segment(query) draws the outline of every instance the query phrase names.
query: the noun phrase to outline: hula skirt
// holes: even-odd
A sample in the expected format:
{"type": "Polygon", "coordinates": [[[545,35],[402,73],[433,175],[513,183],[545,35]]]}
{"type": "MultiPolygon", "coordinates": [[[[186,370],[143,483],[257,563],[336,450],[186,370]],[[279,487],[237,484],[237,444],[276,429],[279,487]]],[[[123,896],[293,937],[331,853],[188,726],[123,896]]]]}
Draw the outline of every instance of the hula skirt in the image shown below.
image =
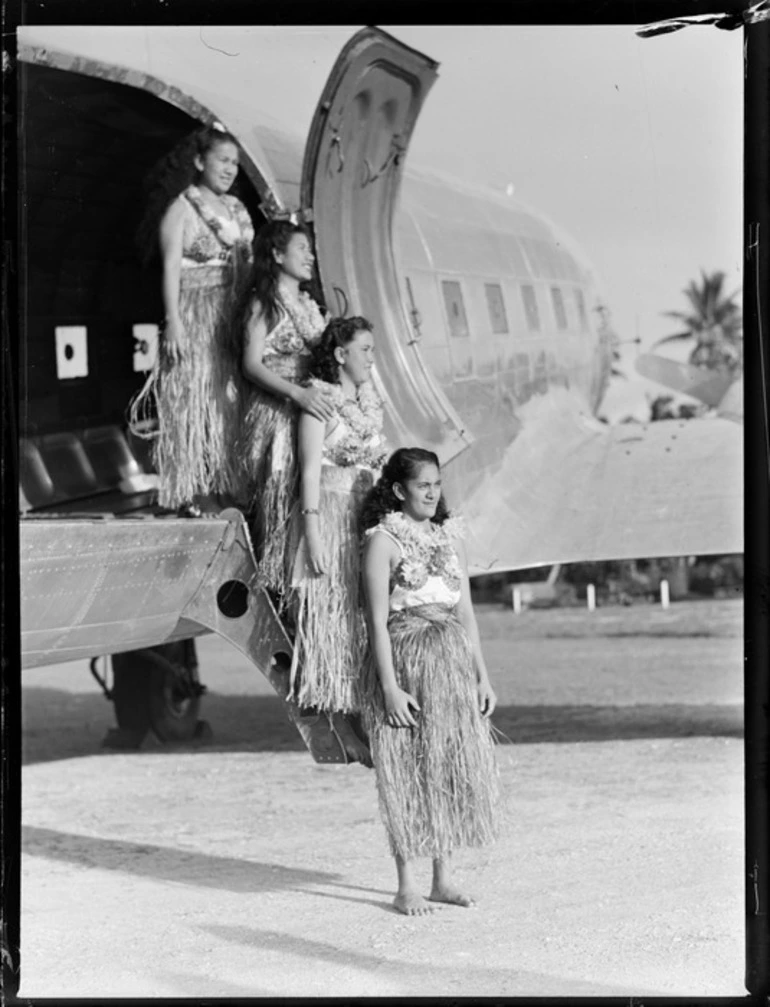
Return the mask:
{"type": "Polygon", "coordinates": [[[322,465],[321,490],[319,504],[319,523],[328,572],[320,577],[309,571],[301,516],[297,514],[293,522],[290,550],[295,557],[289,598],[296,628],[292,682],[293,697],[300,706],[312,706],[331,712],[351,713],[360,709],[361,679],[367,640],[361,585],[361,550],[358,520],[363,499],[374,483],[375,473],[367,467],[322,465]]]}
{"type": "Polygon", "coordinates": [[[216,266],[202,266],[194,269],[183,269],[180,282],[179,309],[184,332],[179,359],[172,362],[161,346],[155,365],[145,385],[131,405],[131,425],[140,420],[151,398],[155,399],[158,423],[153,445],[153,461],[160,478],[159,502],[163,507],[175,508],[192,501],[198,495],[232,492],[236,484],[238,442],[243,383],[232,355],[229,327],[232,292],[232,270],[216,266]]]}
{"type": "MultiPolygon", "coordinates": [[[[259,585],[285,596],[291,580],[290,536],[292,519],[299,497],[299,473],[297,453],[298,408],[292,403],[253,385],[244,417],[240,451],[241,466],[239,496],[244,508],[251,517],[254,529],[259,563],[257,578],[259,585]]],[[[307,363],[303,356],[270,359],[270,367],[287,380],[299,385],[306,374],[307,363]]]]}
{"type": "Polygon", "coordinates": [[[499,826],[498,778],[491,723],[479,713],[472,651],[469,637],[451,609],[434,603],[391,613],[388,625],[398,686],[414,697],[420,707],[416,728],[393,728],[386,725],[383,699],[374,660],[369,654],[365,670],[367,697],[365,719],[376,776],[380,810],[392,854],[403,858],[447,856],[454,848],[484,846],[496,837],[499,826]]]}

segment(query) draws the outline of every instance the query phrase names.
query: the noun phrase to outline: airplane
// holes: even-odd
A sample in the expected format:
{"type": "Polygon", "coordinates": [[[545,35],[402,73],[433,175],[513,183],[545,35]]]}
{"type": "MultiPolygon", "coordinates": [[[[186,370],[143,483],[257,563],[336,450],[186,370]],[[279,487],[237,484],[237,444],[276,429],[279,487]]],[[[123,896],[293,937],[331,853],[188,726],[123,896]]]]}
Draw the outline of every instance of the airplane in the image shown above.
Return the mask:
{"type": "MultiPolygon", "coordinates": [[[[175,142],[201,123],[220,122],[242,147],[239,193],[257,225],[273,217],[303,220],[314,233],[319,283],[332,314],[362,313],[373,322],[378,351],[374,380],[386,406],[386,434],[391,444],[430,446],[443,461],[446,497],[468,520],[471,575],[571,561],[742,552],[742,430],[737,417],[610,428],[595,419],[611,371],[612,335],[593,272],[573,240],[542,215],[507,195],[404,163],[419,110],[439,74],[436,62],[374,27],[356,32],[344,45],[320,96],[306,142],[242,95],[237,83],[209,84],[197,36],[181,33],[172,46],[159,29],[125,37],[117,27],[20,28],[22,183],[25,243],[19,419],[22,668],[86,658],[113,702],[120,732],[136,742],[149,727],[162,739],[190,739],[198,730],[202,687],[191,639],[213,631],[242,651],[271,682],[317,762],[345,762],[346,721],[305,718],[286,698],[292,643],[265,594],[252,588],[257,565],[244,516],[234,508],[196,519],[163,512],[157,506],[146,444],[125,430],[126,406],[143,381],[158,345],[159,279],[141,270],[132,246],[144,174],[175,142]],[[96,658],[112,654],[113,689],[97,671],[96,658]]],[[[259,38],[243,38],[258,61],[259,38]]]]}

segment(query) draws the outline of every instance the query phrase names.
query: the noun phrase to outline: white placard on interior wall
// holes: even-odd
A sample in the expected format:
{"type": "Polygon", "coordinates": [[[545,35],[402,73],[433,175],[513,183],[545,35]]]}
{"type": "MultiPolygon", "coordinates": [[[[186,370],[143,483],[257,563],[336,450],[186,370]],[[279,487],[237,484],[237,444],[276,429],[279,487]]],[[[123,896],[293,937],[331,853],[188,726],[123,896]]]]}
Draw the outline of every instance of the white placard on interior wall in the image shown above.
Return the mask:
{"type": "Polygon", "coordinates": [[[61,380],[88,376],[87,328],[83,326],[56,326],[55,330],[57,377],[61,380]]]}
{"type": "Polygon", "coordinates": [[[134,341],[133,368],[134,372],[143,372],[151,370],[154,365],[157,356],[159,333],[158,324],[136,324],[131,328],[134,341]]]}

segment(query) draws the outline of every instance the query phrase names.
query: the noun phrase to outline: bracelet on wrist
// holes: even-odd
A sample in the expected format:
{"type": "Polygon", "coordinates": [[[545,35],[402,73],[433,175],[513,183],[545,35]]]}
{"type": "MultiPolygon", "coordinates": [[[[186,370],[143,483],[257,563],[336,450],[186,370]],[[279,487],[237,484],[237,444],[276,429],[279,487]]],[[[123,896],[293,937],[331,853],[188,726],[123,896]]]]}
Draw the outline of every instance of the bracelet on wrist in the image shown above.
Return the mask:
{"type": "Polygon", "coordinates": [[[300,511],[303,516],[313,514],[318,515],[319,513],[318,508],[305,508],[300,511]]]}

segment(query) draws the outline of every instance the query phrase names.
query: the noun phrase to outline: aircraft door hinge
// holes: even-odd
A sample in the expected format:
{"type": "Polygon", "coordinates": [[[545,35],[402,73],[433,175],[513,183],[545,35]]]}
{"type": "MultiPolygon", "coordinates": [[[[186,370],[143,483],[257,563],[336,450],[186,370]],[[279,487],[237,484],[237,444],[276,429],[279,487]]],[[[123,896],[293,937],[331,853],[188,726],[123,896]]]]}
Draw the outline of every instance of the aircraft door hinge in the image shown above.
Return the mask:
{"type": "Polygon", "coordinates": [[[374,172],[367,158],[363,160],[364,175],[361,184],[362,188],[374,182],[388,171],[391,167],[395,167],[400,163],[400,159],[406,148],[399,133],[391,135],[390,148],[387,157],[378,171],[374,172]]]}
{"type": "Polygon", "coordinates": [[[342,138],[340,132],[336,128],[332,127],[333,135],[330,144],[328,158],[328,171],[329,175],[337,174],[343,170],[345,160],[345,156],[342,147],[342,138]],[[336,170],[333,169],[333,153],[336,153],[337,165],[336,170]]]}
{"type": "Polygon", "coordinates": [[[347,314],[349,302],[348,298],[344,290],[338,286],[334,285],[333,288],[337,301],[338,313],[338,317],[345,317],[347,314]]]}

